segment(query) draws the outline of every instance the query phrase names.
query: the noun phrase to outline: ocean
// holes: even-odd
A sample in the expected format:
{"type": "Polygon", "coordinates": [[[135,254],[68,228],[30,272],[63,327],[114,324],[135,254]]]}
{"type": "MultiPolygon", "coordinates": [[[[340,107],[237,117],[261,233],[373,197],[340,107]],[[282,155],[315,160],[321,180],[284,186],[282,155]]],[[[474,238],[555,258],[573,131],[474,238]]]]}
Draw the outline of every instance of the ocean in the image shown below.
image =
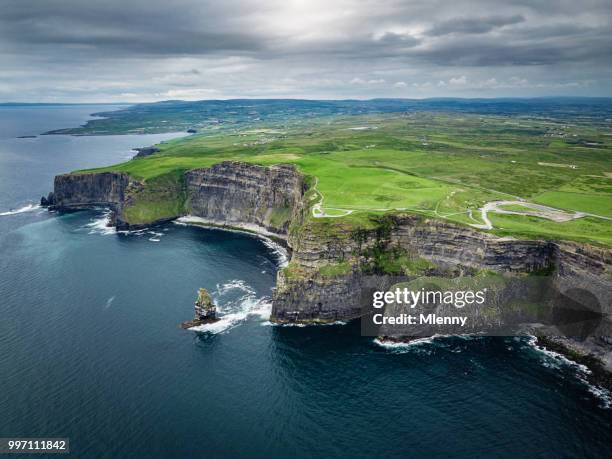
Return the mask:
{"type": "Polygon", "coordinates": [[[361,337],[358,323],[302,327],[274,326],[268,320],[276,272],[286,260],[279,248],[253,236],[171,223],[126,234],[106,227],[106,209],[60,214],[37,207],[38,199],[52,189],[53,175],[77,169],[111,164],[131,158],[134,149],[184,134],[83,137],[38,135],[48,130],[82,124],[93,113],[111,106],[55,106],[0,107],[0,437],[68,437],[73,457],[448,457],[608,457],[612,440],[612,411],[609,397],[586,383],[585,368],[538,348],[527,338],[476,338],[464,337],[425,339],[406,345],[382,345],[369,337],[361,337]],[[197,333],[180,329],[180,322],[193,318],[193,304],[200,286],[210,290],[223,320],[197,333]]]}

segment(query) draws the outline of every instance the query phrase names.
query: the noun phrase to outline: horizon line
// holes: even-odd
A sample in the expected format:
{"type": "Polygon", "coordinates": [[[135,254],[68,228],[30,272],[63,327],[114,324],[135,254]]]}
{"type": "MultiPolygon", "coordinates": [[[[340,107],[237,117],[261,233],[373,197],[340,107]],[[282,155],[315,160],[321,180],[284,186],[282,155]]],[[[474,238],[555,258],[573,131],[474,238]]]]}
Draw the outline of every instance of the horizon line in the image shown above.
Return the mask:
{"type": "Polygon", "coordinates": [[[155,101],[140,101],[128,102],[124,101],[108,102],[29,102],[18,102],[12,101],[0,102],[0,106],[49,105],[130,105],[151,104],[167,102],[203,102],[252,100],[271,101],[300,101],[341,102],[345,101],[364,102],[383,100],[406,101],[429,101],[440,100],[453,101],[451,100],[464,101],[525,100],[578,99],[586,99],[595,100],[608,99],[612,100],[612,96],[582,96],[560,95],[558,96],[511,96],[489,97],[446,97],[442,96],[438,97],[412,98],[388,97],[378,97],[365,99],[353,98],[336,99],[312,98],[302,98],[280,97],[276,98],[248,97],[205,99],[188,100],[184,99],[163,99],[155,101]]]}

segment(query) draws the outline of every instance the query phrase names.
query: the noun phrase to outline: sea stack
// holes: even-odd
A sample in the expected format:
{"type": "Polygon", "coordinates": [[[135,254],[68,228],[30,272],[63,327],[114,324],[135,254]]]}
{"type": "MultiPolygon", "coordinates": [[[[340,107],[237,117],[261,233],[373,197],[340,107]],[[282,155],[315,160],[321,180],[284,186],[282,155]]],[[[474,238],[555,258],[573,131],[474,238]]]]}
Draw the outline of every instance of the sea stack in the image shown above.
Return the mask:
{"type": "Polygon", "coordinates": [[[195,316],[193,320],[181,323],[181,327],[185,329],[209,323],[213,323],[219,320],[216,316],[216,307],[208,291],[204,288],[200,288],[198,291],[198,297],[195,303],[195,316]]]}
{"type": "Polygon", "coordinates": [[[47,197],[43,196],[40,202],[41,207],[46,207],[53,206],[54,204],[54,193],[50,191],[47,197]]]}
{"type": "Polygon", "coordinates": [[[198,292],[198,297],[195,303],[195,319],[200,320],[209,320],[211,319],[216,320],[216,307],[213,301],[211,296],[205,288],[200,288],[198,292]]]}

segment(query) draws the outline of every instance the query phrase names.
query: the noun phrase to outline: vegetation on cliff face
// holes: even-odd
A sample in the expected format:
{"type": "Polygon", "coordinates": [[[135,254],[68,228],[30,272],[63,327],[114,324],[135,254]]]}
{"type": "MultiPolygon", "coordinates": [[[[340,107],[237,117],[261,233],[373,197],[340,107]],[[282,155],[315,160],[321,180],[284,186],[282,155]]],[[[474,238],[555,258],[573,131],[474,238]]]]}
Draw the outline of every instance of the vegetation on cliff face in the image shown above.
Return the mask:
{"type": "MultiPolygon", "coordinates": [[[[574,212],[592,214],[561,222],[541,217],[488,212],[494,233],[505,236],[575,240],[612,245],[612,171],[610,160],[612,149],[611,127],[605,120],[592,117],[589,125],[575,115],[554,118],[427,112],[410,113],[316,118],[255,129],[251,126],[232,130],[217,130],[160,144],[159,153],[95,171],[125,171],[156,191],[137,197],[126,215],[140,222],[147,219],[164,218],[180,211],[184,196],[165,192],[180,188],[180,177],[187,170],[210,166],[225,160],[236,160],[265,165],[292,163],[310,178],[312,187],[306,198],[309,207],[319,206],[318,218],[308,212],[306,224],[316,220],[312,227],[315,231],[351,231],[355,228],[371,228],[371,216],[394,212],[408,212],[462,224],[484,225],[480,210],[487,201],[524,200],[574,212]]],[[[287,217],[279,211],[273,218],[281,220],[287,217]]]]}
{"type": "Polygon", "coordinates": [[[132,224],[144,224],[157,220],[175,218],[184,214],[184,204],[186,198],[184,184],[184,174],[180,171],[172,171],[148,180],[143,188],[129,195],[127,202],[123,210],[123,218],[128,222],[132,224]]]}
{"type": "Polygon", "coordinates": [[[323,265],[319,267],[319,272],[322,276],[327,277],[333,277],[346,275],[350,273],[352,269],[352,265],[346,260],[341,262],[335,263],[330,263],[323,265]]]}
{"type": "Polygon", "coordinates": [[[392,243],[391,238],[391,233],[397,226],[395,218],[391,215],[371,216],[370,221],[374,228],[367,230],[359,228],[352,232],[351,237],[356,244],[355,256],[359,261],[359,267],[363,272],[375,274],[410,275],[423,275],[434,269],[435,265],[431,262],[392,243]],[[368,241],[374,241],[370,246],[362,247],[368,241]]]}

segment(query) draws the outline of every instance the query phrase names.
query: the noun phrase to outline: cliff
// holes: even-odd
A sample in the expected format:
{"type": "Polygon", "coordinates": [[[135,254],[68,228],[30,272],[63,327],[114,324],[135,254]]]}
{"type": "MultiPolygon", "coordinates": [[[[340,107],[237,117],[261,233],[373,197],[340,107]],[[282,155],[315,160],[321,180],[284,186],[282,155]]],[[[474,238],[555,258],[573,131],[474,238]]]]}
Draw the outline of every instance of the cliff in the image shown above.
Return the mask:
{"type": "Polygon", "coordinates": [[[286,235],[291,222],[296,220],[300,214],[305,185],[302,175],[292,165],[283,165],[267,167],[239,162],[227,161],[208,168],[189,171],[185,174],[187,196],[186,209],[189,214],[209,220],[213,223],[224,225],[253,224],[280,235],[286,235]]]}
{"type": "Polygon", "coordinates": [[[66,209],[73,208],[85,208],[93,206],[107,206],[116,207],[121,205],[124,201],[127,189],[132,181],[126,173],[113,172],[97,173],[67,174],[56,176],[54,181],[53,204],[56,208],[66,209]]]}
{"type": "Polygon", "coordinates": [[[111,208],[113,212],[112,223],[119,228],[129,228],[130,224],[124,220],[124,211],[127,205],[132,201],[132,197],[144,188],[143,183],[133,179],[128,174],[121,172],[101,172],[99,173],[75,173],[56,176],[54,182],[54,191],[46,198],[41,198],[41,205],[58,210],[64,210],[83,209],[102,206],[111,208]]]}
{"type": "MultiPolygon", "coordinates": [[[[81,173],[56,176],[53,192],[43,202],[57,209],[77,209],[105,205],[114,210],[116,226],[128,229],[186,215],[199,217],[212,224],[233,226],[248,225],[273,233],[286,240],[293,253],[289,265],[278,273],[271,318],[275,322],[329,322],[360,317],[372,305],[372,293],[404,285],[415,286],[419,279],[450,279],[479,278],[483,272],[508,275],[520,283],[527,276],[544,277],[546,284],[535,286],[549,295],[535,306],[517,309],[495,304],[485,309],[474,308],[469,312],[478,326],[495,326],[510,318],[530,323],[543,320],[553,324],[556,332],[570,336],[588,335],[590,341],[581,341],[587,350],[602,349],[596,358],[607,371],[612,371],[610,343],[597,337],[612,335],[612,252],[608,249],[578,243],[502,238],[461,225],[409,215],[372,216],[367,224],[354,224],[348,219],[316,219],[310,216],[306,180],[293,166],[283,165],[269,167],[230,161],[207,168],[163,175],[151,180],[140,181],[120,172],[81,173]],[[598,320],[575,323],[576,311],[583,313],[585,309],[595,315],[598,320]]],[[[519,301],[527,298],[529,283],[510,291],[519,301]]],[[[499,288],[495,293],[497,299],[507,300],[508,289],[499,288]]],[[[381,328],[377,334],[398,336],[392,328],[381,328]]],[[[578,351],[568,346],[568,356],[578,351]]]]}
{"type": "Polygon", "coordinates": [[[108,206],[114,210],[116,225],[121,228],[133,228],[189,214],[219,225],[254,225],[285,238],[292,251],[290,265],[278,274],[278,283],[273,295],[272,321],[345,320],[360,316],[371,301],[371,293],[420,276],[459,277],[485,271],[516,274],[549,273],[555,287],[564,292],[587,288],[604,314],[612,314],[611,250],[578,243],[502,238],[464,226],[410,215],[372,217],[369,227],[355,227],[341,219],[314,219],[306,216],[309,210],[305,203],[306,181],[293,165],[265,166],[229,161],[209,167],[140,182],[121,172],[78,173],[56,176],[53,194],[46,200],[56,209],[76,209],[97,206],[108,206]]]}
{"type": "Polygon", "coordinates": [[[356,230],[339,225],[333,232],[314,221],[307,224],[289,239],[293,252],[290,265],[278,275],[278,283],[273,296],[272,319],[280,322],[291,321],[344,320],[360,316],[371,303],[373,290],[385,290],[399,282],[408,282],[421,276],[440,276],[451,278],[480,275],[487,272],[507,274],[511,276],[538,275],[550,282],[546,287],[584,304],[584,296],[593,295],[593,313],[612,315],[612,256],[610,250],[577,243],[521,240],[501,238],[460,225],[408,215],[381,217],[373,228],[366,230],[356,230]]]}
{"type": "Polygon", "coordinates": [[[290,223],[300,221],[302,213],[302,198],[306,188],[303,176],[291,164],[268,167],[238,162],[223,162],[209,168],[195,169],[182,174],[169,173],[144,181],[137,180],[122,172],[75,173],[60,175],[55,178],[53,193],[41,199],[41,204],[60,210],[91,208],[97,206],[107,206],[113,210],[115,224],[122,229],[133,229],[172,219],[189,214],[218,225],[235,225],[250,224],[283,237],[287,235],[290,223]]]}

